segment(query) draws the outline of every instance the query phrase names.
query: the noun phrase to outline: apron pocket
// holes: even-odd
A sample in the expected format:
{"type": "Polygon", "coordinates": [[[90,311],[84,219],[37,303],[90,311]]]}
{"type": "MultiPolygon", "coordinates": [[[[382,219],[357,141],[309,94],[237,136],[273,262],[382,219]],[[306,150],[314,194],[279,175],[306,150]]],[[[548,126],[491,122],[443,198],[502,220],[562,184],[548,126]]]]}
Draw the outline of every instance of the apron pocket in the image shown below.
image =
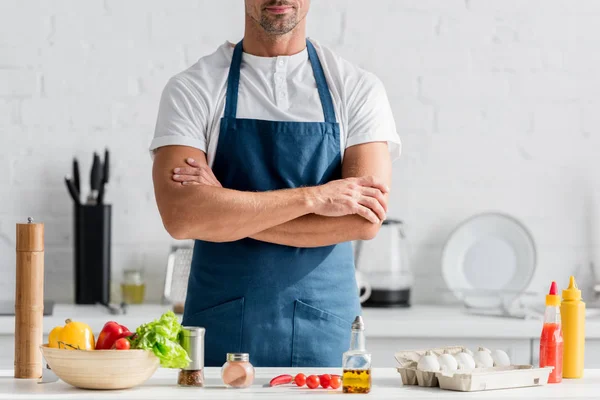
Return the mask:
{"type": "Polygon", "coordinates": [[[350,343],[351,329],[352,323],[330,313],[307,304],[296,299],[294,313],[294,324],[292,356],[292,367],[341,367],[343,353],[348,350],[350,343]]]}
{"type": "Polygon", "coordinates": [[[226,353],[241,352],[242,330],[244,307],[244,297],[226,302],[198,312],[184,319],[184,325],[205,327],[205,366],[220,366],[226,361],[226,353]]]}

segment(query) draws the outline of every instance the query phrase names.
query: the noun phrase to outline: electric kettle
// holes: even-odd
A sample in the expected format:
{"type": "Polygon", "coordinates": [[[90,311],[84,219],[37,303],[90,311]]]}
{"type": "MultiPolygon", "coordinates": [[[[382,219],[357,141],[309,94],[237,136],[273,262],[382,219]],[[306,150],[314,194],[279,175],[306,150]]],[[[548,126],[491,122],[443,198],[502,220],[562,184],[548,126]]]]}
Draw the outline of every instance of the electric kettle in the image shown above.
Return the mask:
{"type": "Polygon", "coordinates": [[[361,304],[366,307],[410,307],[410,292],[413,285],[413,276],[410,266],[409,248],[401,221],[388,219],[383,222],[378,234],[374,239],[367,241],[356,241],[355,246],[355,264],[357,272],[363,277],[370,287],[370,296],[361,304]]]}

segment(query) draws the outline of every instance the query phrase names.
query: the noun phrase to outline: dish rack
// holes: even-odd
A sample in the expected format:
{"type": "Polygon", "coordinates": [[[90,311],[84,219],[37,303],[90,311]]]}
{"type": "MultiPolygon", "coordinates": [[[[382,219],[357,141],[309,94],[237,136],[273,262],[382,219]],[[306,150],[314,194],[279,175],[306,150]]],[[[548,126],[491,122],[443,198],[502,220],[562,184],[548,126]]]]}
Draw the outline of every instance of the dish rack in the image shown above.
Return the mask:
{"type": "MultiPolygon", "coordinates": [[[[438,387],[444,390],[460,391],[465,392],[504,389],[546,385],[553,367],[535,368],[530,365],[514,365],[502,367],[482,368],[476,368],[472,370],[464,370],[437,372],[421,371],[416,369],[418,361],[428,350],[409,350],[397,352],[394,356],[400,365],[397,369],[401,377],[403,385],[417,385],[423,387],[438,387]]],[[[451,346],[440,348],[430,349],[437,357],[446,351],[454,355],[464,350],[464,346],[451,346]]]]}

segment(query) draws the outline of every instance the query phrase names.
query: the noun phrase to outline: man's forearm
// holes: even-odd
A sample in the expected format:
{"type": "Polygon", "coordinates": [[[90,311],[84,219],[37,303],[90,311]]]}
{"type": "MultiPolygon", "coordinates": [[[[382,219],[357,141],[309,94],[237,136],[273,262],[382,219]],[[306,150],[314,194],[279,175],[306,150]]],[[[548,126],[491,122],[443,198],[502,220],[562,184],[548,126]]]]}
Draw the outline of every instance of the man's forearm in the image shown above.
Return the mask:
{"type": "Polygon", "coordinates": [[[263,231],[256,234],[250,237],[258,240],[283,245],[305,248],[326,246],[354,240],[368,240],[375,236],[379,226],[372,223],[357,215],[351,215],[339,217],[326,217],[313,214],[309,214],[263,231]]]}
{"type": "MultiPolygon", "coordinates": [[[[310,200],[303,189],[295,189],[266,192],[244,192],[209,186],[185,186],[173,184],[169,189],[170,195],[158,201],[160,211],[166,228],[173,237],[180,239],[196,239],[217,242],[232,241],[247,237],[297,218],[311,212],[310,200]]],[[[166,192],[156,192],[157,200],[166,192]]]]}

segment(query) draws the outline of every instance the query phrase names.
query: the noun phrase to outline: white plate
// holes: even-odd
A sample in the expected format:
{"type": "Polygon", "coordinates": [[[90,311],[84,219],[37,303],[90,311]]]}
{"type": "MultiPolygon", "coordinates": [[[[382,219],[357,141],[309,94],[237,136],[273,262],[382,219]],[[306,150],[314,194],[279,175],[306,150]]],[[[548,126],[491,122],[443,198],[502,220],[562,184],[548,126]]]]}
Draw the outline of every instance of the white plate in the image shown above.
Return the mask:
{"type": "Polygon", "coordinates": [[[469,307],[499,307],[517,298],[528,286],[533,276],[536,265],[536,250],[534,240],[526,228],[513,217],[497,213],[487,213],[472,217],[461,224],[450,236],[443,250],[442,263],[442,275],[449,289],[469,307]]]}

